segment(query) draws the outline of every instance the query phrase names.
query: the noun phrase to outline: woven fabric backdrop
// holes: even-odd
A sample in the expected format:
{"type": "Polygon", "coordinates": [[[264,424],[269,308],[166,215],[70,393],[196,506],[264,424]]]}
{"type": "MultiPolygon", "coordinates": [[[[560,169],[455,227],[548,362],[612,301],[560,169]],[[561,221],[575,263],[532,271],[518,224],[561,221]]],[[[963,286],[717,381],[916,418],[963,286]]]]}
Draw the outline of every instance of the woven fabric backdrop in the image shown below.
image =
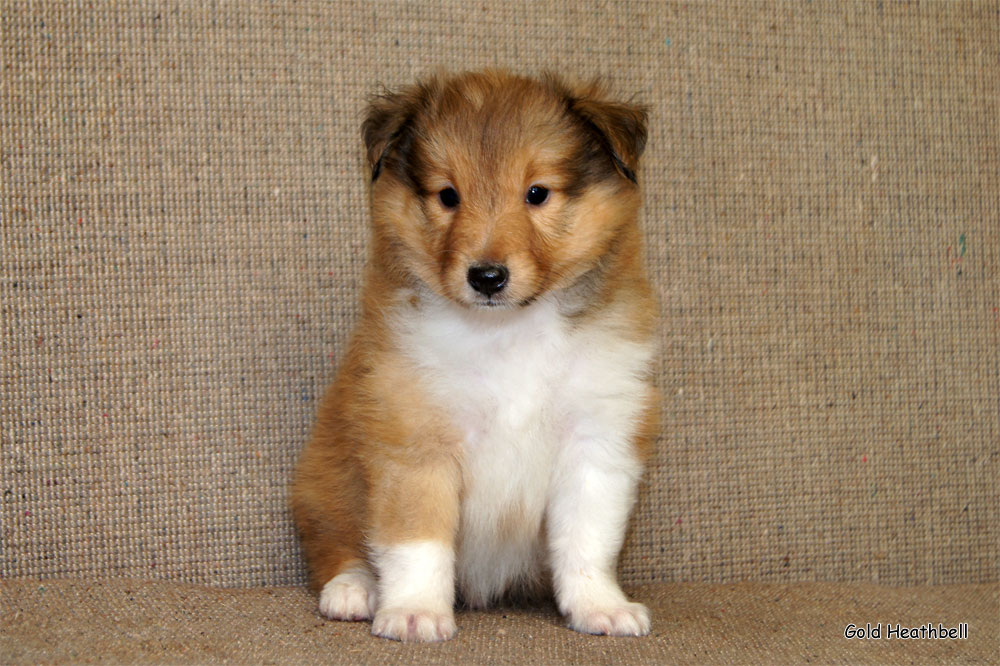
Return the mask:
{"type": "Polygon", "coordinates": [[[1000,456],[1000,5],[996,2],[896,2],[678,3],[611,0],[228,3],[75,3],[2,0],[0,17],[0,416],[3,576],[153,577],[236,586],[301,582],[305,578],[286,504],[290,472],[353,323],[366,245],[366,186],[358,128],[366,96],[436,68],[497,67],[609,75],[618,91],[651,107],[651,135],[642,171],[649,266],[663,302],[663,430],[621,562],[625,581],[844,580],[908,584],[997,581],[1000,456]]]}

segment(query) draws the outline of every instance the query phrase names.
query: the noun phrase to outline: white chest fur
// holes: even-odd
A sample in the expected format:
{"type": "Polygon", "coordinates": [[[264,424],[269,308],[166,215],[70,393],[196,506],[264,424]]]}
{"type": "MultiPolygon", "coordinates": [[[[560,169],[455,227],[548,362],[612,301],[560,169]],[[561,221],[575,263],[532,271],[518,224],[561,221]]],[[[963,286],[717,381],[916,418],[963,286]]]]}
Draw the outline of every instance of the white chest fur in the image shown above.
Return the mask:
{"type": "Polygon", "coordinates": [[[482,606],[511,586],[534,583],[546,566],[547,552],[543,532],[544,521],[552,520],[553,494],[573,491],[560,485],[560,468],[581,463],[622,466],[636,476],[640,472],[630,445],[647,387],[643,378],[652,352],[651,347],[622,339],[607,325],[575,326],[558,312],[555,302],[544,300],[515,311],[471,311],[437,299],[418,309],[407,310],[399,317],[400,346],[419,368],[435,402],[451,416],[464,436],[462,516],[457,546],[456,572],[458,586],[467,602],[482,606]]]}

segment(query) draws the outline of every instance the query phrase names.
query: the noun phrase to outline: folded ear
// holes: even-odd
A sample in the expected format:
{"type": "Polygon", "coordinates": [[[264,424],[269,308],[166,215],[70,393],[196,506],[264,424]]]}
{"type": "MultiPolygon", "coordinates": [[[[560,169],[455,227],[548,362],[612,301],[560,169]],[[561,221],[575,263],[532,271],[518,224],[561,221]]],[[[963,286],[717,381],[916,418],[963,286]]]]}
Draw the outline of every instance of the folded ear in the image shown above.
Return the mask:
{"type": "Polygon", "coordinates": [[[362,127],[362,133],[367,153],[367,158],[372,171],[372,181],[376,180],[380,174],[386,158],[395,146],[400,143],[410,129],[417,114],[428,103],[430,82],[410,86],[395,92],[388,90],[371,98],[362,127]]]}
{"type": "Polygon", "coordinates": [[[368,162],[372,172],[372,181],[376,180],[381,172],[384,158],[410,121],[412,116],[410,96],[403,92],[395,93],[386,91],[370,101],[365,119],[362,125],[362,134],[366,149],[368,162]]]}
{"type": "Polygon", "coordinates": [[[648,114],[646,108],[642,106],[608,100],[603,86],[598,82],[593,82],[571,91],[569,102],[570,111],[578,117],[609,153],[618,171],[632,182],[637,182],[636,173],[639,161],[647,140],[647,124],[648,114]]]}

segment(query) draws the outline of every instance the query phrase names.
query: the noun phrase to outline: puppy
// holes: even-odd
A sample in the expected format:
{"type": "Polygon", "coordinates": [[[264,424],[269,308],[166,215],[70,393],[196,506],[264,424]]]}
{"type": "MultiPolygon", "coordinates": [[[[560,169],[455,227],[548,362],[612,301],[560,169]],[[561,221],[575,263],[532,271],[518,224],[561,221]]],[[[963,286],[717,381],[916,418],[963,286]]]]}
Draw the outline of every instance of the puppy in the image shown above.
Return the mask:
{"type": "Polygon", "coordinates": [[[456,634],[453,606],[483,607],[508,596],[551,589],[571,628],[593,634],[644,635],[651,629],[647,608],[629,601],[617,583],[615,569],[642,466],[656,432],[657,394],[650,380],[657,307],[643,270],[636,169],[646,138],[646,112],[639,107],[609,100],[597,84],[571,85],[551,75],[539,80],[492,71],[435,77],[372,101],[362,128],[371,172],[372,233],[359,322],[336,378],[320,406],[314,431],[301,457],[292,489],[293,511],[323,615],[340,620],[373,620],[373,634],[403,641],[442,641],[456,634]]]}

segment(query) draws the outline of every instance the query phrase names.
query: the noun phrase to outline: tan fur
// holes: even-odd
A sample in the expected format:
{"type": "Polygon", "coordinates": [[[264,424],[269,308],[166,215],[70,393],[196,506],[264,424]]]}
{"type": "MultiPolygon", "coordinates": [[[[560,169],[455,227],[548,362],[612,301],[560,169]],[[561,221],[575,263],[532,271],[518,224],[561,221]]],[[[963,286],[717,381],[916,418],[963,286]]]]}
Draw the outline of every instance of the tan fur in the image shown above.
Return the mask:
{"type": "MultiPolygon", "coordinates": [[[[400,92],[383,95],[372,102],[363,131],[373,173],[371,256],[365,278],[361,319],[334,382],[321,403],[313,433],[301,457],[292,490],[292,506],[315,589],[367,557],[366,546],[429,538],[452,544],[458,529],[462,494],[461,435],[423,387],[420,370],[397,347],[392,312],[404,307],[420,311],[428,291],[470,308],[482,307],[465,282],[470,262],[504,262],[510,269],[511,283],[497,298],[498,308],[519,308],[546,294],[558,294],[567,318],[602,322],[628,339],[647,340],[655,327],[656,308],[642,269],[642,244],[636,218],[641,196],[631,179],[645,142],[645,115],[641,108],[607,101],[599,85],[573,86],[550,76],[538,81],[496,71],[430,79],[400,92]],[[539,207],[525,204],[525,190],[539,182],[549,189],[549,199],[539,207]],[[436,194],[445,187],[455,187],[462,199],[456,211],[441,206],[436,194]]],[[[656,430],[657,396],[652,389],[635,445],[640,458],[646,458],[656,430]]],[[[498,529],[512,535],[535,527],[513,506],[498,529]]]]}

